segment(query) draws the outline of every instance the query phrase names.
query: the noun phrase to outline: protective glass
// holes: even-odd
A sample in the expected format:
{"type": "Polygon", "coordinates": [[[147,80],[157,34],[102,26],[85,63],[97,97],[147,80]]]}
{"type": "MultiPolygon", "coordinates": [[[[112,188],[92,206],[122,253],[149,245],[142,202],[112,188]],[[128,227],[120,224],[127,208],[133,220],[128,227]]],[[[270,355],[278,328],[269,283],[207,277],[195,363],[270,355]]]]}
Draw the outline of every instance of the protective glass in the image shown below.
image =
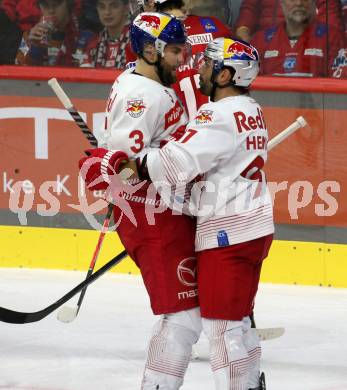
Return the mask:
{"type": "Polygon", "coordinates": [[[184,46],[183,54],[184,56],[184,65],[190,65],[192,61],[192,47],[190,43],[188,42],[186,42],[184,46]]]}
{"type": "Polygon", "coordinates": [[[192,66],[194,67],[192,68],[199,72],[202,67],[206,66],[210,66],[212,60],[206,56],[205,56],[204,52],[200,52],[195,54],[192,66]]]}

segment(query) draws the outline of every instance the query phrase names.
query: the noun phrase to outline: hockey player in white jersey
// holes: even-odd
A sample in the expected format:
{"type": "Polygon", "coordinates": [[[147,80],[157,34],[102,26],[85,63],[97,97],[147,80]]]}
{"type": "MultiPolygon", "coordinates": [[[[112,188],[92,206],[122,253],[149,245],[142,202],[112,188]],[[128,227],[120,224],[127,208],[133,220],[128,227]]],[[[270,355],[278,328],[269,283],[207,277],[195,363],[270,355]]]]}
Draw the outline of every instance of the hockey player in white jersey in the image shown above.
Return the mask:
{"type": "MultiPolygon", "coordinates": [[[[136,184],[136,193],[124,194],[128,202],[133,219],[127,215],[123,215],[117,230],[120,238],[129,255],[139,267],[149,296],[153,312],[162,316],[154,331],[150,342],[148,356],[142,384],[142,390],[175,390],[181,387],[186,369],[190,359],[192,345],[198,340],[201,330],[201,319],[198,306],[195,275],[196,265],[194,242],[196,224],[194,219],[185,215],[173,215],[169,209],[155,214],[155,223],[151,224],[146,215],[146,196],[150,183],[144,182],[136,184]],[[187,276],[182,277],[181,270],[188,270],[187,276]]],[[[136,17],[131,26],[130,35],[133,49],[138,57],[135,70],[123,73],[114,83],[107,103],[105,129],[99,148],[88,150],[89,156],[80,160],[80,167],[90,190],[108,189],[111,181],[108,175],[118,170],[124,160],[131,159],[144,155],[151,148],[158,148],[168,141],[170,135],[184,131],[187,121],[187,117],[183,108],[170,86],[175,80],[177,68],[184,63],[184,58],[187,52],[186,37],[183,26],[179,20],[167,14],[153,13],[142,13],[136,17]]],[[[121,217],[123,210],[116,206],[114,212],[117,220],[121,217]]],[[[155,195],[152,203],[157,203],[160,199],[155,195]]]]}
{"type": "Polygon", "coordinates": [[[259,72],[258,54],[255,48],[243,42],[226,38],[217,38],[207,46],[199,68],[201,91],[211,97],[211,102],[202,106],[195,119],[188,124],[186,134],[178,141],[169,142],[164,148],[149,151],[146,156],[147,173],[142,163],[139,177],[148,175],[154,183],[165,183],[169,185],[196,180],[192,193],[191,211],[197,214],[196,246],[198,262],[198,288],[203,328],[210,342],[210,358],[217,390],[234,390],[265,389],[263,376],[259,377],[260,343],[251,327],[249,318],[258,287],[262,261],[267,257],[274,233],[272,202],[266,183],[265,175],[262,169],[267,159],[267,145],[268,135],[265,120],[260,106],[248,94],[248,88],[259,72]]]}

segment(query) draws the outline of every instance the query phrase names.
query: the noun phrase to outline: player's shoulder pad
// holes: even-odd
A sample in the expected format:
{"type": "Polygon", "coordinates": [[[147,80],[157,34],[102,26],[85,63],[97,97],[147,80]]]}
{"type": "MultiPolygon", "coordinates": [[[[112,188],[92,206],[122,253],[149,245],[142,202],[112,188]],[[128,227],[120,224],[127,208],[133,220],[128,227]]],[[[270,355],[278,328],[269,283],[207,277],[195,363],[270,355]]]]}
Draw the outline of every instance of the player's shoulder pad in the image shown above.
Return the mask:
{"type": "Polygon", "coordinates": [[[118,98],[139,98],[144,99],[148,102],[154,102],[159,105],[160,97],[160,93],[163,91],[159,83],[156,83],[149,79],[143,76],[135,75],[131,72],[126,71],[121,74],[118,78],[115,83],[115,87],[117,90],[118,98]]]}

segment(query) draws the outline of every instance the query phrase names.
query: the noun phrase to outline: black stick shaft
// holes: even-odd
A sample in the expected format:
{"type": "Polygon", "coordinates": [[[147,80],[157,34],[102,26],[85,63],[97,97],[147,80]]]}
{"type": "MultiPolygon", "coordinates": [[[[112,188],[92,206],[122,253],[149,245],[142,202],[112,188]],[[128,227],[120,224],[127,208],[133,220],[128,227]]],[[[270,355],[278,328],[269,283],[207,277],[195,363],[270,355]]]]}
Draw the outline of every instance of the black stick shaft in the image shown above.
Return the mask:
{"type": "MultiPolygon", "coordinates": [[[[52,79],[47,83],[50,85],[65,108],[69,113],[74,121],[81,130],[84,135],[89,142],[93,147],[98,147],[98,142],[93,133],[88,126],[60,85],[56,79],[52,79]]],[[[95,250],[87,273],[86,278],[90,277],[93,271],[107,230],[109,225],[113,209],[112,203],[110,203],[108,207],[108,211],[103,223],[102,231],[99,237],[97,245],[95,250]]],[[[87,284],[82,290],[77,303],[76,317],[80,309],[87,289],[87,284]]]]}
{"type": "Polygon", "coordinates": [[[79,127],[83,133],[84,135],[93,147],[97,147],[98,146],[98,142],[94,135],[85,122],[79,113],[74,106],[70,108],[69,107],[68,111],[75,122],[79,127]]]}
{"type": "Polygon", "coordinates": [[[113,258],[107,263],[97,271],[91,275],[78,285],[62,297],[52,304],[41,310],[34,312],[22,312],[16,311],[2,307],[0,307],[0,321],[8,323],[17,324],[22,324],[35,322],[39,321],[47,316],[74,296],[83,289],[97,280],[101,276],[124,259],[127,255],[127,251],[123,251],[113,258]]]}
{"type": "MultiPolygon", "coordinates": [[[[97,245],[95,249],[91,263],[90,263],[86,277],[87,280],[93,272],[101,247],[107,231],[109,225],[113,210],[113,205],[111,202],[108,206],[108,210],[103,224],[103,228],[101,233],[100,234],[97,245]]],[[[87,289],[86,285],[82,290],[79,297],[77,304],[77,309],[76,316],[77,316],[84,298],[87,289]]]]}

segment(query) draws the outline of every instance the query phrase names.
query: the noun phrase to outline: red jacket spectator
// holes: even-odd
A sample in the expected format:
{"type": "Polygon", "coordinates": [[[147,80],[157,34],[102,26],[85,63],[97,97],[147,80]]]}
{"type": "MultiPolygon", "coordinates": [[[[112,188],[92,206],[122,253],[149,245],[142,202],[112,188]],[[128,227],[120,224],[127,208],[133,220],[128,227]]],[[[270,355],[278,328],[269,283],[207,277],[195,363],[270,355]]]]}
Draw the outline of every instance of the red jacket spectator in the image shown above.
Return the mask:
{"type": "Polygon", "coordinates": [[[287,35],[285,21],[276,27],[263,30],[257,33],[251,43],[258,49],[260,56],[261,74],[270,75],[285,75],[315,77],[322,77],[330,75],[332,64],[340,48],[343,47],[343,37],[341,31],[333,26],[329,26],[329,34],[327,25],[319,22],[315,22],[309,25],[300,37],[295,42],[290,40],[287,35]],[[329,52],[327,52],[327,46],[329,46],[329,52]]]}
{"type": "MultiPolygon", "coordinates": [[[[41,16],[41,12],[37,4],[37,0],[2,0],[2,7],[10,19],[17,24],[19,28],[23,31],[27,31],[36,24],[39,20],[41,16]]],[[[74,13],[78,16],[80,11],[81,5],[81,0],[74,0],[74,13]]]]}
{"type": "MultiPolygon", "coordinates": [[[[281,0],[243,0],[240,10],[240,14],[236,23],[235,30],[236,34],[242,38],[249,41],[256,31],[265,29],[276,25],[284,20],[281,4],[281,0]]],[[[342,28],[340,0],[328,0],[328,9],[327,7],[326,0],[316,0],[317,16],[317,20],[330,25],[339,26],[342,28]]]]}
{"type": "Polygon", "coordinates": [[[29,30],[32,27],[40,20],[41,13],[37,5],[37,0],[2,0],[2,6],[5,11],[10,19],[17,24],[19,28],[23,31],[29,30]]]}

